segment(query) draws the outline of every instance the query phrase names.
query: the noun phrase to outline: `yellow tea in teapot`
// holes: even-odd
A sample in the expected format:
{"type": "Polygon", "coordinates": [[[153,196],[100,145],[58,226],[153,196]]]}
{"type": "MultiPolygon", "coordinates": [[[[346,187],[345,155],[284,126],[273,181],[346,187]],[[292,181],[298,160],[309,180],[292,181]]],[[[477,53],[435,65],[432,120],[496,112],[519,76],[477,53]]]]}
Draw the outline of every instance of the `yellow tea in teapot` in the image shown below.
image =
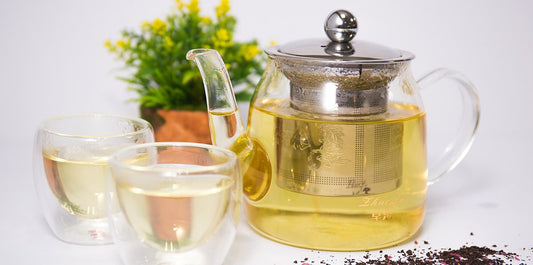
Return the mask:
{"type": "Polygon", "coordinates": [[[415,233],[421,224],[424,214],[427,172],[425,138],[425,113],[416,106],[408,104],[389,103],[387,112],[375,115],[339,117],[306,113],[292,108],[288,99],[267,99],[256,102],[251,107],[248,134],[254,145],[256,153],[244,175],[244,190],[253,190],[255,194],[247,194],[246,213],[250,225],[258,232],[266,237],[283,243],[306,248],[345,251],[375,249],[401,242],[415,233]],[[269,181],[254,181],[265,177],[265,172],[269,173],[269,181]],[[246,187],[250,185],[263,185],[256,187],[246,187]],[[265,171],[266,166],[272,167],[265,171]]]}

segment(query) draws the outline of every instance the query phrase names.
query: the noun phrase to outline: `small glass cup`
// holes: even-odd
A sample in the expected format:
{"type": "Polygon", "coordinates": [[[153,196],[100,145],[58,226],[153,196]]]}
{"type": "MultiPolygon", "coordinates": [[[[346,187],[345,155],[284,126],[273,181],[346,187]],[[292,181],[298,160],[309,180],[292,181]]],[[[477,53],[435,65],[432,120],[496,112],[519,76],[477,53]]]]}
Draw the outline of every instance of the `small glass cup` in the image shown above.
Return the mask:
{"type": "Polygon", "coordinates": [[[141,119],[122,116],[101,114],[78,114],[48,119],[41,123],[35,135],[33,164],[34,172],[34,181],[38,196],[44,210],[44,216],[54,234],[60,239],[67,242],[85,245],[95,245],[112,243],[108,227],[105,198],[105,186],[108,173],[107,164],[108,159],[115,151],[128,145],[153,142],[154,138],[151,124],[141,119]]]}
{"type": "Polygon", "coordinates": [[[111,172],[107,188],[109,221],[113,238],[122,260],[127,265],[140,264],[211,265],[222,264],[235,237],[239,217],[242,192],[241,175],[239,164],[236,155],[231,151],[210,145],[193,143],[174,143],[145,144],[127,147],[114,154],[109,161],[111,172]]]}

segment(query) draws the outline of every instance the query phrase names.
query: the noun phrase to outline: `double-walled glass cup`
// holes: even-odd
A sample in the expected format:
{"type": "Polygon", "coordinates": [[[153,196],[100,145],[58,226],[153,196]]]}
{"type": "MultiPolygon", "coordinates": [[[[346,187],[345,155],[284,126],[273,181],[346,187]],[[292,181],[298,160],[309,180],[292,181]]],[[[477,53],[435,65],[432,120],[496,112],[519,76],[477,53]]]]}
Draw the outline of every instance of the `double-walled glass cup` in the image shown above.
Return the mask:
{"type": "Polygon", "coordinates": [[[143,264],[217,265],[222,263],[235,237],[240,210],[242,189],[240,168],[235,154],[231,151],[210,145],[191,143],[153,143],[128,147],[117,152],[110,159],[110,174],[107,193],[109,218],[113,238],[122,260],[126,265],[143,264]]]}
{"type": "Polygon", "coordinates": [[[34,180],[39,199],[42,204],[45,218],[54,234],[61,240],[71,243],[90,245],[112,243],[107,220],[105,197],[106,178],[108,173],[107,162],[112,153],[128,145],[153,142],[154,138],[151,124],[141,119],[123,116],[100,114],[80,114],[57,117],[48,119],[41,123],[35,135],[34,150],[34,180]]]}

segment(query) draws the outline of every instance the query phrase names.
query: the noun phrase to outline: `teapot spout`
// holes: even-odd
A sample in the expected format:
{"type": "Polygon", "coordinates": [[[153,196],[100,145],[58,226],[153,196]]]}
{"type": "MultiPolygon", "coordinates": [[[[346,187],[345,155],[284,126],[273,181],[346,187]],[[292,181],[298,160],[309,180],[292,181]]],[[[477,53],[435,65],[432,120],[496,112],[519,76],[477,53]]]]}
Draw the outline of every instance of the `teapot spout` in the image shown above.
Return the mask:
{"type": "Polygon", "coordinates": [[[234,151],[237,155],[243,176],[242,182],[244,194],[251,200],[259,200],[265,196],[270,186],[271,180],[271,165],[267,153],[263,147],[247,135],[240,117],[232,86],[230,81],[228,72],[220,55],[216,50],[206,49],[192,49],[187,54],[187,59],[194,61],[200,70],[202,77],[205,89],[208,108],[211,139],[213,144],[234,151]]]}
{"type": "MultiPolygon", "coordinates": [[[[187,53],[186,58],[195,62],[200,71],[202,78],[205,90],[209,116],[211,139],[213,144],[228,149],[234,149],[237,142],[248,141],[244,127],[238,111],[238,107],[228,73],[220,54],[216,50],[208,49],[193,49],[187,53]]],[[[233,150],[238,154],[238,150],[233,150]]]]}

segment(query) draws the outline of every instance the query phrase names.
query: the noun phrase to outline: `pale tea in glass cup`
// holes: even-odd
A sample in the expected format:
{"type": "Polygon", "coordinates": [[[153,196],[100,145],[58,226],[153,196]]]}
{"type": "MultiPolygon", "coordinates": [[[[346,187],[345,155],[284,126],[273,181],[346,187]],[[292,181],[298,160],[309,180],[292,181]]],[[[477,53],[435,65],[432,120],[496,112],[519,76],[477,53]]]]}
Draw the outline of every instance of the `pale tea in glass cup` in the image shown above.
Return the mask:
{"type": "Polygon", "coordinates": [[[54,234],[60,239],[66,242],[87,245],[95,245],[112,243],[108,225],[105,198],[105,188],[108,171],[107,160],[117,150],[129,145],[153,142],[154,138],[152,127],[147,121],[136,118],[123,116],[102,114],[78,114],[47,119],[41,123],[35,135],[34,150],[34,180],[38,196],[43,208],[45,218],[54,234]]]}
{"type": "Polygon", "coordinates": [[[124,263],[128,265],[138,264],[211,265],[222,264],[235,237],[240,211],[242,189],[240,168],[235,154],[228,150],[210,145],[191,143],[175,143],[155,143],[132,146],[120,150],[110,158],[110,172],[107,196],[109,219],[115,244],[124,263]]]}

